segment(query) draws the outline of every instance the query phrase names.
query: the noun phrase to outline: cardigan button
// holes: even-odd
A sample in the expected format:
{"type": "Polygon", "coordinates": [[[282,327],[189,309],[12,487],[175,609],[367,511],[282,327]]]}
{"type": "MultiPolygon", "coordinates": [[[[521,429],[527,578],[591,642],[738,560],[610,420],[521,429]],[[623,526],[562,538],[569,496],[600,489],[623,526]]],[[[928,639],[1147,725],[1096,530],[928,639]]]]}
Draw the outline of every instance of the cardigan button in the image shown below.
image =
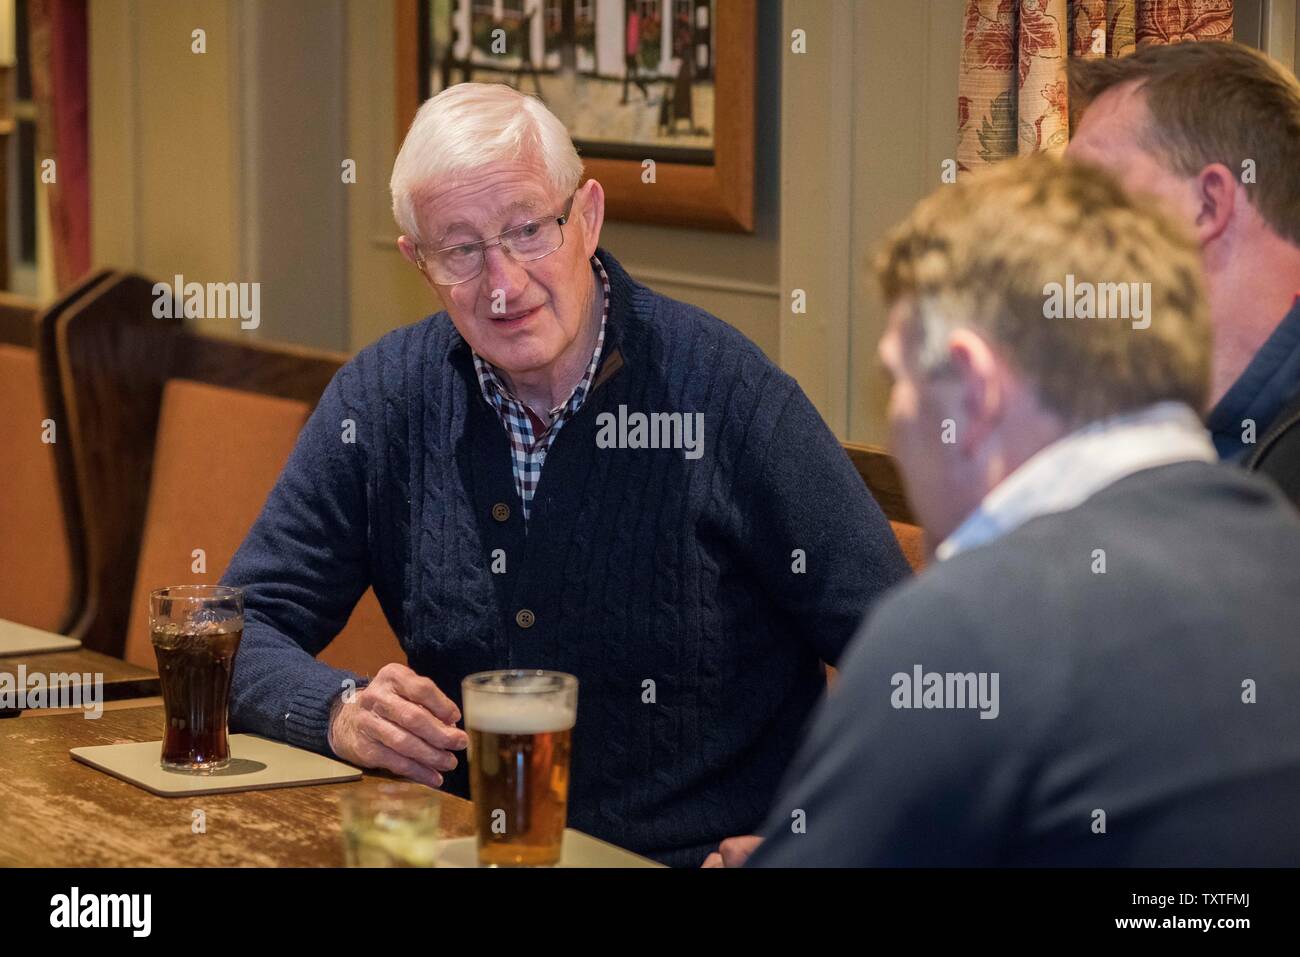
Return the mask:
{"type": "Polygon", "coordinates": [[[505,503],[497,503],[492,506],[491,515],[497,522],[502,523],[506,522],[510,516],[510,507],[505,503]]]}
{"type": "Polygon", "coordinates": [[[535,614],[530,610],[525,608],[519,610],[515,617],[516,623],[520,628],[525,629],[531,628],[535,622],[535,614]]]}

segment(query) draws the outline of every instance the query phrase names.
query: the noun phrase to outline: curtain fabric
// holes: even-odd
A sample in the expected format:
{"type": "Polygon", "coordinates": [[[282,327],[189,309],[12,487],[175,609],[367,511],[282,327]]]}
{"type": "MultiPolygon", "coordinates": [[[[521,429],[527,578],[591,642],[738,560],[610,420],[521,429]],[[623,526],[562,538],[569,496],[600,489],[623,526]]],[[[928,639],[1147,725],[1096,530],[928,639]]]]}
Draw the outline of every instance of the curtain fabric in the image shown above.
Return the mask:
{"type": "Polygon", "coordinates": [[[1200,40],[1231,40],[1233,35],[1233,0],[966,0],[958,100],[958,167],[969,171],[1021,153],[1062,151],[1069,140],[1067,58],[1120,57],[1150,45],[1200,40]]]}
{"type": "Polygon", "coordinates": [[[55,279],[60,292],[70,288],[90,267],[90,224],[88,138],[88,62],[86,0],[28,0],[33,99],[37,108],[37,162],[54,159],[54,182],[45,182],[42,168],[37,170],[37,191],[47,190],[55,279]]]}

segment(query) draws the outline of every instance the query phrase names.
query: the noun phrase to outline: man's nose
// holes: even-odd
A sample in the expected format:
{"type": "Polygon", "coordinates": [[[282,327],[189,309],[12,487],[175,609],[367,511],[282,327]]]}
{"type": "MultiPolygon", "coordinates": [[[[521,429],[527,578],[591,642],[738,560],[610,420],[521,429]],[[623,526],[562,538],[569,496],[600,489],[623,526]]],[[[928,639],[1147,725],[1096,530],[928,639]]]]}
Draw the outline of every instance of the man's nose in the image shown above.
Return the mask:
{"type": "Polygon", "coordinates": [[[522,266],[513,260],[500,244],[485,249],[484,281],[486,287],[482,293],[490,302],[499,299],[502,293],[506,304],[512,301],[518,293],[522,292],[527,283],[527,272],[522,266]]]}

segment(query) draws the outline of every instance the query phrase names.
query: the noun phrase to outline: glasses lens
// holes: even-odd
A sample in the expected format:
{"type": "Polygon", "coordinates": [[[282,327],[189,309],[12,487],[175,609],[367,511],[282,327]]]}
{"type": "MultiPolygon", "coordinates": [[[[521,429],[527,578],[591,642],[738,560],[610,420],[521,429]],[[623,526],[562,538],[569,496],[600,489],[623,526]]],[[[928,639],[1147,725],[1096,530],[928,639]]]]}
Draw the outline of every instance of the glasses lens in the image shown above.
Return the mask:
{"type": "MultiPolygon", "coordinates": [[[[526,262],[543,258],[563,245],[563,229],[556,219],[525,223],[500,235],[499,242],[515,262],[526,262]]],[[[484,262],[484,249],[476,243],[442,249],[434,254],[427,261],[432,279],[441,284],[456,284],[473,278],[481,272],[484,262]]]]}
{"type": "Polygon", "coordinates": [[[504,246],[517,261],[528,261],[541,258],[555,251],[562,243],[563,235],[561,226],[555,219],[540,221],[527,223],[502,235],[501,239],[504,246]]]}
{"type": "Polygon", "coordinates": [[[476,245],[467,244],[442,250],[434,254],[430,262],[435,281],[446,284],[461,282],[474,277],[480,271],[483,260],[483,250],[476,245]]]}

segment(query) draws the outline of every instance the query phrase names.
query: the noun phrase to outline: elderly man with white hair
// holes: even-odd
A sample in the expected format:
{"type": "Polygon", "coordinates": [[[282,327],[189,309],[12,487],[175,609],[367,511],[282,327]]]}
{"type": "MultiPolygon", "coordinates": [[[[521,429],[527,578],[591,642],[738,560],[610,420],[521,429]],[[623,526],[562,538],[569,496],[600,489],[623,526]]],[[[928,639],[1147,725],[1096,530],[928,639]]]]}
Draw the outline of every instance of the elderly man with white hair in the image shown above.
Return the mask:
{"type": "Polygon", "coordinates": [[[232,725],[466,795],[460,687],[469,673],[510,668],[568,671],[580,679],[569,804],[569,825],[672,865],[697,866],[722,839],[754,831],[796,746],[800,729],[825,686],[823,662],[834,662],[875,597],[908,573],[890,528],[838,443],[795,382],[734,329],[701,311],[640,286],[598,242],[605,212],[601,185],[582,178],[582,164],[563,125],[537,100],[500,85],[462,84],[423,104],[397,158],[391,184],[402,254],[421,271],[445,310],[388,334],[350,360],[327,388],[259,518],[222,580],[246,589],[246,630],[234,673],[232,725]],[[372,586],[409,660],[384,666],[370,682],[313,659],[345,624],[366,586],[372,586]]]}

